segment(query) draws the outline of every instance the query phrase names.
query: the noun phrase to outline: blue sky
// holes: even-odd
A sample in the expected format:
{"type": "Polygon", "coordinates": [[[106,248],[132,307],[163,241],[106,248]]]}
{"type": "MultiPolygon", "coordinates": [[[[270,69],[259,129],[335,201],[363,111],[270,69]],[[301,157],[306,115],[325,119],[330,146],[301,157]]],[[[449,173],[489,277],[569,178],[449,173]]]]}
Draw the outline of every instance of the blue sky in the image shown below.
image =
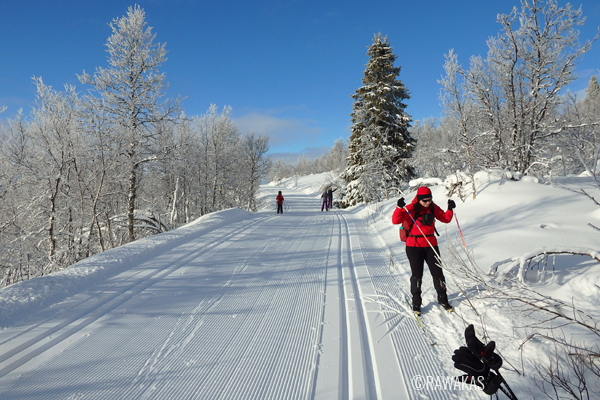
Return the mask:
{"type": "MultiPolygon", "coordinates": [[[[255,131],[270,135],[271,155],[277,157],[285,155],[294,160],[301,153],[313,158],[331,147],[337,138],[348,139],[352,106],[351,94],[359,87],[368,58],[366,52],[376,32],[387,36],[397,56],[397,65],[402,67],[400,77],[412,95],[406,111],[416,120],[441,116],[438,81],[443,73],[444,54],[453,48],[464,66],[471,55],[486,55],[486,39],[499,33],[496,14],[510,12],[513,6],[520,6],[520,0],[431,0],[424,2],[401,0],[380,2],[289,0],[245,1],[141,0],[137,2],[116,0],[82,1],[3,0],[0,6],[0,106],[8,106],[1,118],[12,118],[19,108],[30,109],[35,99],[35,88],[31,81],[32,76],[41,76],[46,83],[61,91],[64,84],[74,84],[81,92],[87,88],[79,83],[76,75],[107,66],[105,44],[111,32],[108,22],[126,14],[128,7],[138,3],[145,11],[147,24],[157,35],[156,41],[167,45],[169,59],[162,67],[170,84],[168,97],[183,96],[185,112],[191,116],[204,114],[212,102],[219,107],[231,106],[233,118],[242,132],[255,131]]],[[[596,42],[576,69],[580,78],[569,89],[575,92],[584,90],[591,76],[600,74],[600,42],[596,42]]],[[[596,0],[580,0],[571,3],[582,8],[588,22],[580,30],[582,40],[592,39],[600,25],[600,2],[596,0]]]]}

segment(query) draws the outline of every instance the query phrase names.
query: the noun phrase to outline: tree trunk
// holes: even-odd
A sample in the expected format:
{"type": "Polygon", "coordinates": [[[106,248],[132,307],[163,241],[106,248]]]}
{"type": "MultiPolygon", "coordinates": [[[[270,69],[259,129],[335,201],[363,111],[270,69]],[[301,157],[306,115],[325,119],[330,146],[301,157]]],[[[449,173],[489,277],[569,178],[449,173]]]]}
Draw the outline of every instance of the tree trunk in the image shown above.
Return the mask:
{"type": "Polygon", "coordinates": [[[49,255],[49,260],[52,261],[55,254],[56,248],[56,239],[54,233],[55,220],[56,206],[56,198],[58,193],[60,182],[60,178],[58,178],[55,183],[54,188],[53,187],[50,197],[50,214],[48,230],[50,244],[49,255]]]}
{"type": "Polygon", "coordinates": [[[135,240],[134,231],[134,215],[135,209],[136,191],[137,169],[137,165],[132,160],[130,173],[129,184],[128,206],[127,223],[128,230],[129,242],[133,242],[135,240]]]}

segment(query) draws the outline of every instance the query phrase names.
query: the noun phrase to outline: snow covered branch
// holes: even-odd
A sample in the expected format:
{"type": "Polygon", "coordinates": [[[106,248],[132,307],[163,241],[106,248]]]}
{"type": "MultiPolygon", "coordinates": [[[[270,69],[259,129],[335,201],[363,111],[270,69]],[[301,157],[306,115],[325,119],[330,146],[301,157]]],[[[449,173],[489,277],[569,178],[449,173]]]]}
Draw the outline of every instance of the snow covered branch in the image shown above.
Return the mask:
{"type": "Polygon", "coordinates": [[[600,262],[600,252],[592,249],[578,248],[547,247],[535,250],[513,258],[496,263],[491,267],[488,273],[491,275],[501,275],[506,277],[510,274],[514,274],[521,282],[525,282],[526,274],[529,266],[536,258],[543,257],[550,255],[565,255],[563,254],[588,256],[600,262]]]}

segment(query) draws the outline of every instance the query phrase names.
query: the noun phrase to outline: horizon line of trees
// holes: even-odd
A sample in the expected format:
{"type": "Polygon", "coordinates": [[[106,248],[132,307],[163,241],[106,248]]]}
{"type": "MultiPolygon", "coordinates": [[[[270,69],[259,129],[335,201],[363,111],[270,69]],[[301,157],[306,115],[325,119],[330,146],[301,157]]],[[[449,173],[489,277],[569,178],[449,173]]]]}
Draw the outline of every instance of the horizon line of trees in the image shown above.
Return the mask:
{"type": "Polygon", "coordinates": [[[331,149],[320,157],[311,160],[303,154],[294,162],[285,161],[280,158],[274,161],[266,177],[269,182],[278,182],[285,178],[290,178],[296,176],[302,176],[327,172],[332,172],[339,173],[347,167],[348,150],[346,142],[341,138],[335,141],[331,149]]]}

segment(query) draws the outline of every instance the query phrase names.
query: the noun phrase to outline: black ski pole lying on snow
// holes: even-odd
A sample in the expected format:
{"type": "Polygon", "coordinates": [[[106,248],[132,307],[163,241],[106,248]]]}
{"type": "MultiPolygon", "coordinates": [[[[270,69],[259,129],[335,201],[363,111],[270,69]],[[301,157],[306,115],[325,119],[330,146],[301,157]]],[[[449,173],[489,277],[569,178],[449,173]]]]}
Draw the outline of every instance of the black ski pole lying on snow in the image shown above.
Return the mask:
{"type": "Polygon", "coordinates": [[[474,327],[471,323],[465,330],[465,338],[467,346],[462,346],[454,352],[452,359],[456,368],[466,372],[466,375],[455,378],[462,382],[479,386],[486,394],[492,395],[500,389],[511,400],[518,400],[516,396],[500,373],[499,370],[502,365],[502,359],[499,355],[495,353],[495,341],[490,341],[486,346],[476,337],[474,327]]]}

